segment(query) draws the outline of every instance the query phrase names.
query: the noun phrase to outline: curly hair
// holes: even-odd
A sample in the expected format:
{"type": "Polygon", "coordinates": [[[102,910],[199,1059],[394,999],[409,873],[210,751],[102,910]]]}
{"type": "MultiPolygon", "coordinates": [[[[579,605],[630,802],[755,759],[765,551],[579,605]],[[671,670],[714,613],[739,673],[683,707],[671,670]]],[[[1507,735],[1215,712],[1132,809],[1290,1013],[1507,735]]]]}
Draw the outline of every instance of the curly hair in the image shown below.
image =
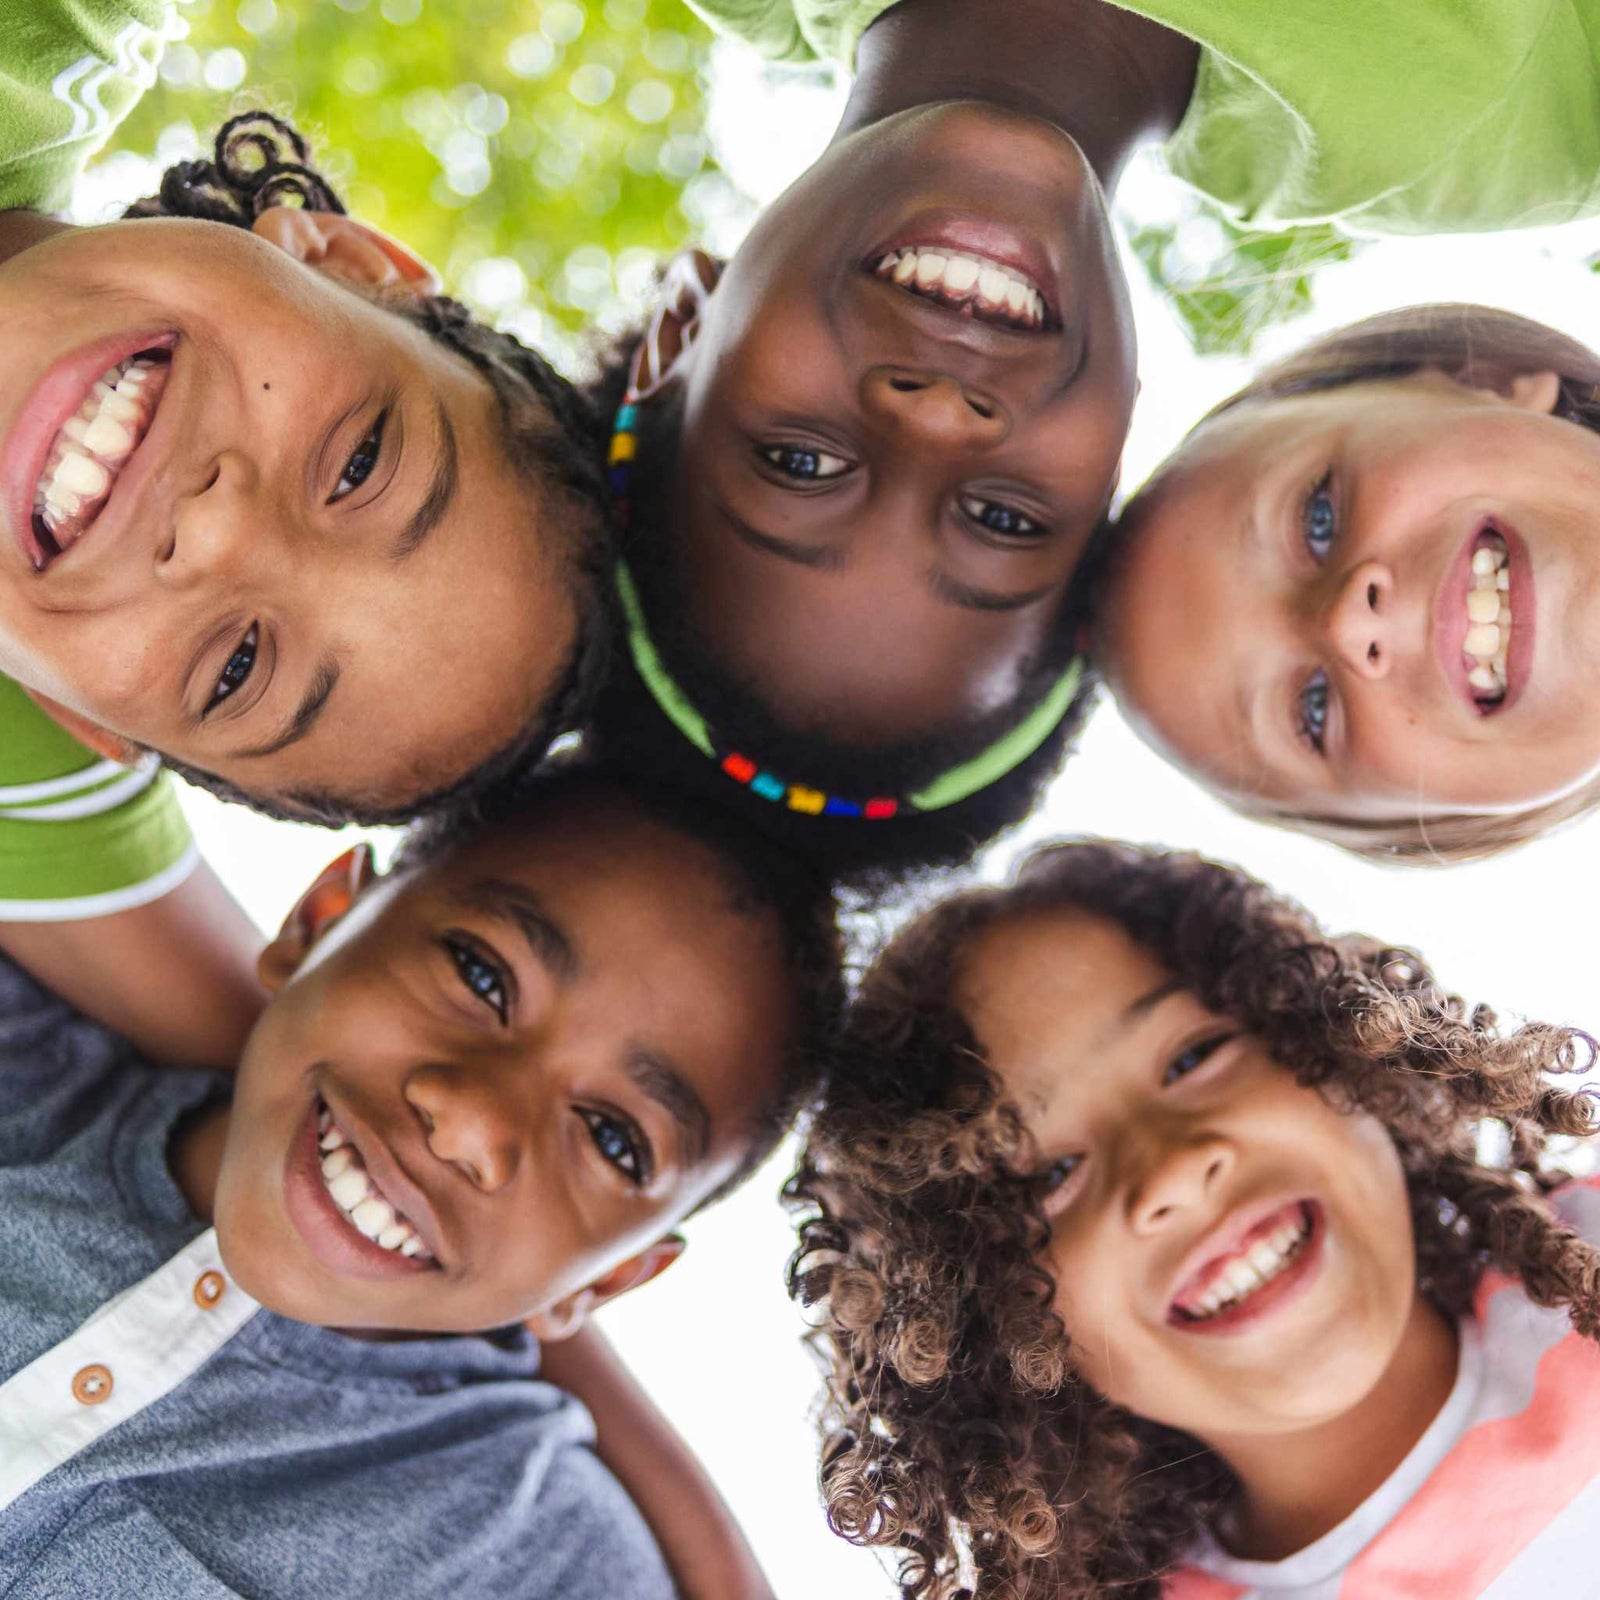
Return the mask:
{"type": "MultiPolygon", "coordinates": [[[[1471,386],[1494,387],[1507,374],[1553,371],[1561,378],[1555,416],[1593,432],[1600,432],[1600,353],[1544,324],[1499,309],[1462,303],[1411,306],[1369,317],[1323,336],[1264,368],[1249,384],[1206,414],[1190,432],[1191,439],[1218,417],[1245,408],[1358,384],[1391,381],[1428,369],[1444,372],[1471,386]]],[[[1292,811],[1229,799],[1234,808],[1256,819],[1321,838],[1366,859],[1397,865],[1447,865],[1496,855],[1585,816],[1600,805],[1600,778],[1591,778],[1566,794],[1513,811],[1490,813],[1448,812],[1405,820],[1367,820],[1292,811]]],[[[1083,568],[1094,591],[1087,599],[1093,611],[1116,584],[1123,552],[1136,537],[1145,499],[1165,474],[1182,465],[1187,446],[1180,445],[1126,504],[1113,525],[1101,530],[1083,568]]]]}
{"type": "MultiPolygon", "coordinates": [[[[764,763],[828,790],[897,794],[911,790],[985,749],[1028,714],[1064,672],[1087,616],[1069,603],[1046,649],[1029,666],[1010,702],[981,718],[927,737],[869,750],[843,745],[820,730],[783,725],[755,690],[717,662],[688,624],[669,523],[681,414],[678,391],[670,390],[641,409],[624,549],[659,653],[674,678],[728,745],[757,752],[764,763]]],[[[592,716],[593,735],[611,759],[642,772],[664,775],[753,819],[794,851],[805,854],[840,881],[871,895],[887,894],[931,870],[964,864],[986,842],[1026,819],[1075,747],[1095,695],[1089,674],[1062,718],[1036,751],[1006,776],[956,805],[928,813],[906,810],[889,822],[804,816],[773,804],[731,781],[678,731],[635,671],[628,651],[620,648],[592,716]]],[[[599,427],[593,442],[597,461],[605,459],[613,416],[623,394],[635,335],[616,342],[587,389],[599,427]]]]}
{"type": "Polygon", "coordinates": [[[850,1541],[899,1549],[902,1592],[910,1600],[1079,1600],[1108,1592],[1155,1600],[1161,1579],[1228,1503],[1237,1486],[1224,1461],[1194,1438],[1117,1407],[1077,1378],[1041,1252],[1049,1237],[1030,1139],[952,1000],[964,953],[982,928],[1027,912],[1073,908],[1113,921],[1213,1011],[1231,1017],[1338,1110],[1366,1110],[1387,1127],[1408,1183],[1420,1290],[1449,1318],[1463,1316],[1488,1265],[1517,1277],[1536,1304],[1566,1308],[1579,1334],[1600,1340],[1600,1253],[1555,1219],[1541,1201],[1562,1180],[1551,1164],[1560,1139],[1594,1131],[1589,1097],[1546,1080],[1588,1068],[1596,1051],[1587,1034],[1535,1023],[1504,1032],[1491,1011],[1446,994],[1417,954],[1360,937],[1328,938],[1306,912],[1237,870],[1193,856],[1091,841],[1048,847],[1032,855],[1010,887],[975,890],[935,905],[895,939],[864,977],[823,1109],[786,1195],[801,1214],[801,1242],[790,1264],[790,1292],[813,1309],[829,1381],[823,1414],[822,1486],[832,1527],[850,1541]],[[1505,1166],[1479,1165],[1474,1139],[1481,1120],[1498,1118],[1510,1132],[1505,1166]]]}
{"type": "MultiPolygon", "coordinates": [[[[446,295],[382,299],[382,304],[470,363],[490,385],[508,458],[533,490],[550,498],[561,514],[552,524],[568,531],[563,557],[578,615],[577,641],[565,673],[512,739],[444,787],[404,798],[307,790],[276,797],[254,795],[209,772],[163,757],[180,776],[220,796],[279,818],[325,824],[396,824],[491,787],[519,766],[538,758],[559,735],[579,727],[604,675],[614,625],[606,586],[610,554],[603,468],[590,447],[596,424],[585,398],[537,352],[474,318],[465,306],[446,295]]],[[[157,193],[126,208],[127,218],[182,217],[249,229],[262,213],[280,205],[344,215],[345,206],[325,177],[312,165],[309,147],[296,128],[259,109],[234,116],[218,130],[210,157],[179,162],[163,174],[157,193]]]]}

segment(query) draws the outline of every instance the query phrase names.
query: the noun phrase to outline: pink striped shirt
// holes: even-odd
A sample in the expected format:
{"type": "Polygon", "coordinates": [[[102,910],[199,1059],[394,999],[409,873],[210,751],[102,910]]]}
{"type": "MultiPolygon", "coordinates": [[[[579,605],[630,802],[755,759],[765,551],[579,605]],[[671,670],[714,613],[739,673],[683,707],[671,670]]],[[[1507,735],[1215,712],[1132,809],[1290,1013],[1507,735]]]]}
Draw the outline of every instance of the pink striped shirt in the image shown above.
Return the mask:
{"type": "MultiPolygon", "coordinates": [[[[1472,1317],[1462,1324],[1458,1378],[1444,1407],[1401,1465],[1352,1515],[1318,1541],[1280,1562],[1235,1560],[1210,1541],[1163,1584],[1163,1600],[1597,1600],[1600,1585],[1600,1347],[1573,1332],[1564,1311],[1536,1308],[1516,1282],[1496,1275],[1482,1282],[1472,1317]]],[[[1600,1179],[1567,1185],[1554,1199],[1561,1216],[1591,1242],[1600,1242],[1600,1179]]]]}

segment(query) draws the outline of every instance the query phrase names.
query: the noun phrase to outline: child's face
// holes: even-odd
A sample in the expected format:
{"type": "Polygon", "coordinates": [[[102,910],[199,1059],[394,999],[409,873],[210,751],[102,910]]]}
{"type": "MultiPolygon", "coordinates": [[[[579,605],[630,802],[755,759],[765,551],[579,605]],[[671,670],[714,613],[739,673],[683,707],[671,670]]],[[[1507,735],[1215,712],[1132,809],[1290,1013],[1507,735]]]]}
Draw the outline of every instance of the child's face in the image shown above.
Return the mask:
{"type": "Polygon", "coordinates": [[[1076,144],[1046,122],[961,102],[905,112],[839,142],[759,220],[712,294],[688,358],[673,524],[690,629],[711,654],[791,726],[819,726],[843,742],[881,743],[946,727],[1006,704],[1026,663],[1046,645],[1083,546],[1111,491],[1134,397],[1134,328],[1101,191],[1076,144]],[[918,291],[884,276],[884,263],[921,247],[923,272],[961,256],[966,276],[918,291]],[[1041,294],[1044,310],[969,310],[986,292],[1023,301],[1025,281],[1041,294]]]}
{"type": "Polygon", "coordinates": [[[1129,545],[1102,623],[1105,667],[1124,711],[1158,748],[1208,785],[1256,810],[1369,822],[1522,809],[1574,789],[1600,768],[1600,698],[1591,691],[1600,662],[1593,623],[1600,584],[1595,505],[1600,502],[1600,436],[1548,413],[1557,395],[1553,373],[1520,378],[1503,393],[1475,390],[1434,374],[1244,406],[1205,425],[1136,505],[1127,534],[1129,545]],[[1498,616],[1492,599],[1468,600],[1475,582],[1493,590],[1505,568],[1498,616]]]}
{"type": "Polygon", "coordinates": [[[573,539],[513,465],[499,439],[492,390],[462,358],[337,278],[373,281],[371,249],[341,217],[331,245],[289,213],[257,227],[284,237],[285,249],[238,228],[165,218],[58,233],[0,265],[0,340],[8,366],[0,407],[0,670],[109,730],[270,799],[322,792],[382,808],[445,785],[513,737],[553,691],[574,644],[576,619],[567,563],[573,539]],[[114,468],[108,499],[89,494],[56,547],[35,529],[36,490],[50,472],[57,439],[106,370],[146,349],[156,351],[122,441],[105,447],[114,468]],[[293,257],[313,250],[322,271],[293,257]]]}
{"type": "Polygon", "coordinates": [[[353,1328],[468,1331],[535,1317],[551,1332],[642,1275],[652,1245],[735,1170],[779,1084],[794,1008],[775,919],[748,908],[709,850],[645,818],[616,793],[584,787],[418,871],[369,891],[312,952],[271,1003],[242,1058],[214,1211],[224,1255],[243,1287],[273,1309],[307,1322],[353,1328]],[[324,1174],[317,1139],[331,1112],[330,1143],[349,1142],[355,1178],[324,1174]],[[360,1212],[370,1186],[386,1213],[360,1212]]]}
{"type": "Polygon", "coordinates": [[[1365,1113],[1340,1114],[1317,1092],[1303,1088],[1232,1022],[1208,1012],[1117,925],[1076,911],[1014,917],[980,933],[962,964],[960,1000],[988,1061],[1024,1114],[1053,1187],[1045,1204],[1052,1231],[1045,1257],[1078,1368],[1092,1386],[1120,1405],[1221,1447],[1239,1437],[1297,1430],[1342,1415],[1370,1392],[1395,1355],[1417,1299],[1410,1211],[1399,1156],[1384,1127],[1365,1113]]]}

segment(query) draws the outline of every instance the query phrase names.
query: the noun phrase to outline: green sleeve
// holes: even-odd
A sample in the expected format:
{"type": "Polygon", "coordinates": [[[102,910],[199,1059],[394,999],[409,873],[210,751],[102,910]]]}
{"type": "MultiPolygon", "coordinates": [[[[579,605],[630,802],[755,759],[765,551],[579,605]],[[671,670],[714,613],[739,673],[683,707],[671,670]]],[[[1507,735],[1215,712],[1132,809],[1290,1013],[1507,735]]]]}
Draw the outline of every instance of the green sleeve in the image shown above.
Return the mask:
{"type": "Polygon", "coordinates": [[[63,209],[79,171],[153,81],[166,40],[181,33],[173,0],[15,0],[5,7],[0,34],[0,210],[23,207],[44,211],[63,209]]]}
{"type": "Polygon", "coordinates": [[[73,920],[103,915],[151,901],[175,887],[193,867],[197,856],[171,780],[153,761],[130,769],[96,757],[59,728],[13,682],[0,676],[0,922],[73,920]]]}
{"type": "Polygon", "coordinates": [[[788,62],[830,60],[852,69],[861,34],[896,0],[687,0],[690,5],[713,29],[748,43],[770,59],[788,62]]]}

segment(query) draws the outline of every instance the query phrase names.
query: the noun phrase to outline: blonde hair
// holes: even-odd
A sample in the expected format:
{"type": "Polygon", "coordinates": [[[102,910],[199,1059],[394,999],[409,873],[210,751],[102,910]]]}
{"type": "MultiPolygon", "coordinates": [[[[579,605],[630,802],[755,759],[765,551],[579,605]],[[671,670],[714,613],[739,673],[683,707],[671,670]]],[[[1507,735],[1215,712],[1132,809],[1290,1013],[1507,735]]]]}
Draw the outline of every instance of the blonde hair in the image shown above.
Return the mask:
{"type": "MultiPolygon", "coordinates": [[[[1364,383],[1392,380],[1431,368],[1475,387],[1497,387],[1514,374],[1553,371],[1561,378],[1555,416],[1600,433],[1600,353],[1544,324],[1494,308],[1458,302],[1408,307],[1376,315],[1330,333],[1264,368],[1251,382],[1200,420],[1190,437],[1218,417],[1243,407],[1364,383]]],[[[1236,799],[1229,802],[1239,813],[1326,840],[1369,860],[1416,865],[1454,864],[1501,853],[1585,815],[1600,802],[1600,776],[1566,795],[1511,813],[1444,813],[1402,821],[1360,821],[1256,807],[1236,799]]],[[[1131,528],[1150,488],[1184,453],[1181,445],[1122,511],[1118,528],[1131,528]]],[[[1118,540],[1113,536],[1108,576],[1116,571],[1118,540]]]]}

